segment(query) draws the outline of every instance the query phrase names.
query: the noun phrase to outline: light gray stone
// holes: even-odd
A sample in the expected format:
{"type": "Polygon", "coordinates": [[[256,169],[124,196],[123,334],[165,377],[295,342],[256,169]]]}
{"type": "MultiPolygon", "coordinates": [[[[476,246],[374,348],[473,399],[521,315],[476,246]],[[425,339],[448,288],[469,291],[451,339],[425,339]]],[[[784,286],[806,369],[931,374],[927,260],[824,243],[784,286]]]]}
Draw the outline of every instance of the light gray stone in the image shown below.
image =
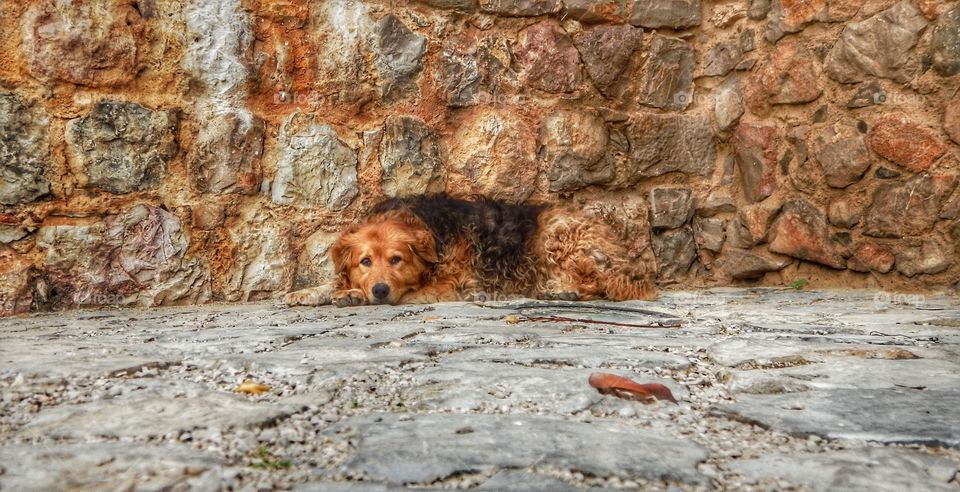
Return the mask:
{"type": "Polygon", "coordinates": [[[232,193],[253,194],[259,191],[261,182],[261,167],[260,162],[262,157],[265,122],[261,119],[252,115],[234,112],[229,114],[219,114],[202,118],[196,139],[187,156],[188,165],[195,180],[197,189],[202,193],[232,193]]]}
{"type": "Polygon", "coordinates": [[[734,127],[744,113],[745,109],[741,92],[739,80],[737,77],[730,77],[717,89],[714,110],[718,128],[722,130],[728,130],[734,127]]]}
{"type": "Polygon", "coordinates": [[[426,36],[411,31],[400,19],[393,15],[386,15],[375,24],[373,35],[374,39],[373,48],[375,55],[374,63],[379,73],[379,81],[381,94],[385,97],[389,97],[398,91],[415,83],[415,78],[422,69],[423,63],[422,59],[426,53],[428,44],[426,36]]]}
{"type": "Polygon", "coordinates": [[[911,50],[918,40],[920,32],[927,27],[927,22],[912,1],[902,1],[892,7],[860,22],[848,24],[827,57],[825,64],[827,72],[832,79],[842,83],[860,82],[871,76],[891,79],[900,83],[906,83],[911,79],[919,65],[911,50]]]}
{"type": "Polygon", "coordinates": [[[653,2],[645,0],[637,0],[633,3],[632,14],[629,21],[632,25],[648,28],[684,28],[698,26],[702,21],[702,0],[666,0],[653,2]]]}
{"type": "Polygon", "coordinates": [[[42,109],[11,93],[0,93],[0,205],[14,205],[33,201],[49,193],[49,182],[45,174],[51,162],[48,135],[49,118],[42,109]]]}
{"type": "Polygon", "coordinates": [[[385,120],[384,131],[380,144],[380,164],[383,171],[381,183],[385,195],[392,197],[402,197],[440,191],[444,190],[443,175],[443,160],[439,137],[435,131],[418,118],[411,116],[403,116],[391,115],[385,120]]]}
{"type": "Polygon", "coordinates": [[[657,259],[657,275],[659,281],[672,281],[677,280],[688,272],[697,257],[694,236],[689,226],[684,226],[677,229],[669,230],[653,236],[652,244],[654,253],[657,259]]]}
{"type": "Polygon", "coordinates": [[[650,225],[655,229],[674,229],[681,226],[690,221],[694,211],[694,203],[691,190],[684,188],[671,188],[659,187],[651,189],[649,194],[650,208],[650,225]]]}
{"type": "Polygon", "coordinates": [[[302,208],[324,208],[332,210],[340,210],[348,206],[358,193],[357,180],[357,154],[340,139],[335,129],[328,124],[321,124],[313,116],[298,112],[291,115],[283,124],[280,131],[280,154],[272,190],[272,199],[274,203],[302,208]]]}

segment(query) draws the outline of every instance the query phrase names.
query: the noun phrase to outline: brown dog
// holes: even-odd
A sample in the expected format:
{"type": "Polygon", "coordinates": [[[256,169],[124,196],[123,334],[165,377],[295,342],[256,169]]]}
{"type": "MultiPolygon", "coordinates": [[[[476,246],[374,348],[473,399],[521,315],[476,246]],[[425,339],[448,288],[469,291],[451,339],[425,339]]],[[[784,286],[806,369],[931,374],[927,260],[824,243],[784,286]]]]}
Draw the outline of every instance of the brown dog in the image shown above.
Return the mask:
{"type": "Polygon", "coordinates": [[[646,272],[640,270],[627,257],[614,231],[604,223],[572,210],[531,205],[517,205],[481,198],[470,201],[435,195],[411,198],[387,200],[374,207],[362,223],[346,228],[329,250],[337,277],[335,284],[289,293],[284,300],[289,304],[315,305],[330,303],[340,305],[424,303],[523,296],[545,299],[586,300],[604,298],[612,300],[651,299],[655,297],[655,289],[646,272]]]}

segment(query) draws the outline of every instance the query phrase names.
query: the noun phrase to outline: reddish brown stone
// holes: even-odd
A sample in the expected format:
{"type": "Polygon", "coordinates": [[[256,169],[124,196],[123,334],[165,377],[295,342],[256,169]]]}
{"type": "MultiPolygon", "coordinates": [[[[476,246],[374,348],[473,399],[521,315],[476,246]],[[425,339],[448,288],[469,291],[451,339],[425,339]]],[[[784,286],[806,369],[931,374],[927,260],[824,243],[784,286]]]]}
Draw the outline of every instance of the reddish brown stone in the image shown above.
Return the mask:
{"type": "Polygon", "coordinates": [[[874,271],[880,273],[888,273],[892,268],[895,261],[895,257],[892,251],[885,246],[874,241],[867,240],[860,243],[854,247],[853,256],[848,262],[848,267],[852,270],[861,272],[874,271]]]}
{"type": "Polygon", "coordinates": [[[27,10],[22,22],[23,47],[28,63],[28,68],[33,75],[44,80],[60,80],[76,84],[91,86],[111,86],[130,82],[137,74],[137,40],[141,38],[144,22],[135,6],[136,2],[132,0],[89,2],[56,2],[48,0],[27,10]]]}
{"type": "Polygon", "coordinates": [[[875,122],[868,136],[868,142],[872,150],[879,155],[911,171],[918,172],[926,170],[940,157],[946,152],[947,147],[933,130],[920,125],[901,115],[883,115],[875,122]]]}
{"type": "Polygon", "coordinates": [[[764,113],[770,105],[806,103],[818,99],[822,93],[819,83],[820,69],[814,62],[815,57],[802,45],[795,41],[786,40],[779,43],[767,62],[755,72],[750,82],[745,85],[745,97],[749,106],[757,112],[764,113]]]}
{"type": "Polygon", "coordinates": [[[829,239],[829,230],[825,216],[818,208],[802,199],[788,201],[784,204],[783,210],[774,227],[774,237],[770,245],[770,251],[821,264],[838,269],[845,268],[845,259],[835,251],[829,239]]]}
{"type": "Polygon", "coordinates": [[[17,254],[8,248],[2,248],[0,252],[0,316],[8,316],[28,312],[33,301],[32,278],[31,271],[33,266],[31,262],[26,258],[17,254]]]}
{"type": "Polygon", "coordinates": [[[779,203],[775,206],[764,204],[753,204],[745,206],[741,209],[738,215],[739,221],[748,238],[751,244],[755,245],[766,241],[769,228],[780,209],[779,203]]]}
{"type": "Polygon", "coordinates": [[[553,20],[544,20],[527,28],[520,32],[518,43],[514,46],[514,56],[523,70],[526,84],[548,92],[571,92],[580,83],[580,58],[577,50],[557,22],[553,20]]]}
{"type": "Polygon", "coordinates": [[[776,127],[772,126],[757,126],[741,122],[733,136],[732,141],[736,154],[736,160],[740,170],[744,195],[748,201],[752,203],[760,201],[770,196],[777,189],[776,172],[777,150],[775,140],[776,127]]]}
{"type": "Polygon", "coordinates": [[[779,0],[773,4],[772,20],[767,27],[767,37],[772,41],[778,40],[788,33],[798,32],[812,22],[836,22],[852,18],[864,4],[865,0],[779,0]]]}

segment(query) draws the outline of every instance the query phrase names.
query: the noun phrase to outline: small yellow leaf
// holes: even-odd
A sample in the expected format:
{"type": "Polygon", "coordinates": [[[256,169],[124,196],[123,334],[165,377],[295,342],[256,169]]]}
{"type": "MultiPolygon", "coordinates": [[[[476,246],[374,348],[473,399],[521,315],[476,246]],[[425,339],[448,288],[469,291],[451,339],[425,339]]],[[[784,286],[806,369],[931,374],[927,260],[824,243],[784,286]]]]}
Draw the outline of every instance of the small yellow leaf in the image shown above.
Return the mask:
{"type": "Polygon", "coordinates": [[[264,393],[270,391],[270,387],[266,385],[258,383],[252,380],[247,379],[234,389],[235,392],[247,394],[256,395],[264,393]]]}
{"type": "Polygon", "coordinates": [[[508,324],[515,324],[519,323],[520,320],[518,315],[514,314],[511,314],[504,317],[504,322],[508,324]]]}

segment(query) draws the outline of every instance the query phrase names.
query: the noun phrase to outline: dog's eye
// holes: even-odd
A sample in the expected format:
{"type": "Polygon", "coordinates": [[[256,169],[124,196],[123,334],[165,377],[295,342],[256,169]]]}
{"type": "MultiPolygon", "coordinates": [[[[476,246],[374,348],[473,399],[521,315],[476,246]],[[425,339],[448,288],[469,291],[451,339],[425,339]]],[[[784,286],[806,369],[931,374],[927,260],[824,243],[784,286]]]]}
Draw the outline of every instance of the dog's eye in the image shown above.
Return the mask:
{"type": "Polygon", "coordinates": [[[393,265],[395,265],[399,263],[402,259],[400,256],[393,256],[390,260],[390,264],[393,265]]]}
{"type": "Polygon", "coordinates": [[[370,258],[363,258],[360,262],[360,264],[367,267],[371,266],[372,262],[370,258]]]}

